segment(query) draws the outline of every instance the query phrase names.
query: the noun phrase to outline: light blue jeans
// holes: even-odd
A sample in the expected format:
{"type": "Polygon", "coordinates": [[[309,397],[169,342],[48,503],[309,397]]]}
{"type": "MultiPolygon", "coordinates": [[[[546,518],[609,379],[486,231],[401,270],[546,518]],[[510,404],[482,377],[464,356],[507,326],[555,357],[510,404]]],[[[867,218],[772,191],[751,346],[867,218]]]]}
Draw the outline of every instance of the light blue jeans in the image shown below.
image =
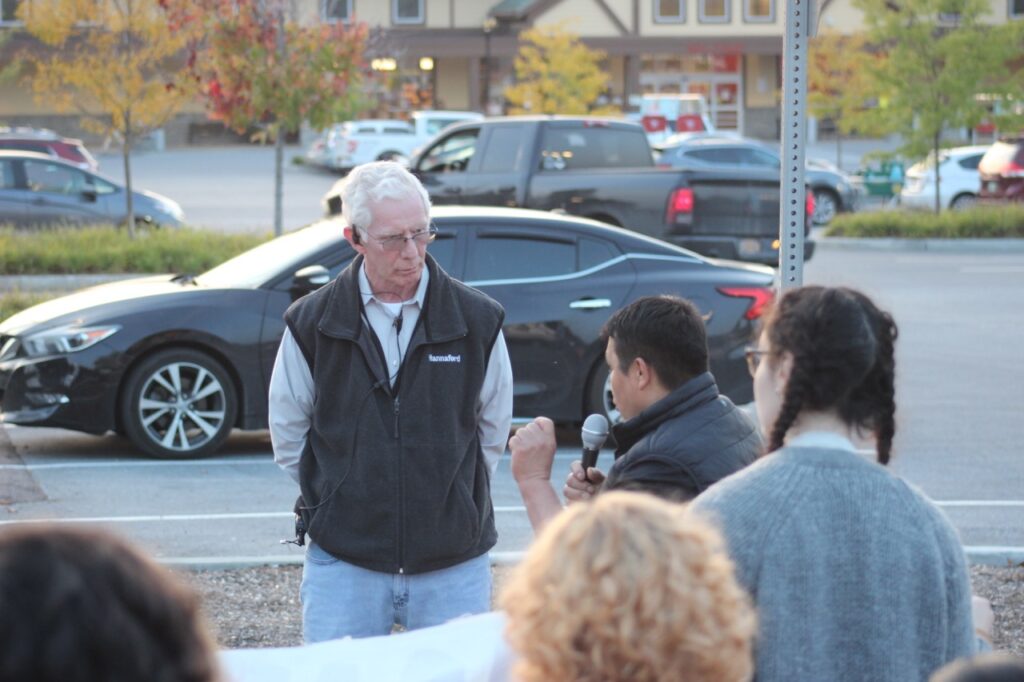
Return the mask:
{"type": "Polygon", "coordinates": [[[396,623],[409,630],[433,626],[463,615],[483,613],[490,610],[492,582],[489,557],[487,553],[452,567],[436,571],[412,575],[383,573],[364,569],[340,560],[327,553],[307,537],[303,576],[300,592],[303,616],[303,639],[306,644],[346,637],[365,637],[389,634],[396,623]]]}

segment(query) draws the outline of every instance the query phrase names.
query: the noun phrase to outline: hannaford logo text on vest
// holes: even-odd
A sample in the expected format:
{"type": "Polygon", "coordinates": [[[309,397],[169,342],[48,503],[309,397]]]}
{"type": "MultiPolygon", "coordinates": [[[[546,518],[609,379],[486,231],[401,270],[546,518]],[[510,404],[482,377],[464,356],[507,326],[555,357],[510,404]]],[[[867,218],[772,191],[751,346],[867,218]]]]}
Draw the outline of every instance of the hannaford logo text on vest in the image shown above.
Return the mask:
{"type": "Polygon", "coordinates": [[[461,363],[461,354],[455,355],[451,354],[443,355],[428,354],[428,358],[430,362],[451,363],[461,363]]]}

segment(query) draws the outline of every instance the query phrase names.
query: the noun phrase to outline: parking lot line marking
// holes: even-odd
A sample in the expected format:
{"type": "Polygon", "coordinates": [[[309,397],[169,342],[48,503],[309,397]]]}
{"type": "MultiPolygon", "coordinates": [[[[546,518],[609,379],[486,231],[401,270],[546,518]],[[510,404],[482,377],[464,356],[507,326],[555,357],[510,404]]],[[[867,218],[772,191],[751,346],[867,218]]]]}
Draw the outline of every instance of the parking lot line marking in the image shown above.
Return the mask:
{"type": "Polygon", "coordinates": [[[254,512],[246,513],[200,514],[119,516],[99,517],[53,518],[40,518],[13,520],[0,520],[0,525],[9,525],[33,523],[129,523],[152,522],[185,521],[230,520],[272,518],[293,518],[293,512],[254,512]]]}
{"type": "MultiPolygon", "coordinates": [[[[6,520],[0,520],[0,526],[35,523],[135,523],[158,522],[179,522],[258,519],[283,518],[293,518],[294,512],[250,512],[211,514],[175,514],[97,517],[55,518],[41,518],[6,520]]],[[[503,507],[495,507],[495,512],[525,512],[525,507],[517,506],[507,506],[503,507]]]]}
{"type": "MultiPolygon", "coordinates": [[[[302,565],[305,555],[300,552],[286,555],[201,557],[160,557],[156,559],[160,564],[198,569],[211,568],[228,569],[270,565],[302,565]]],[[[1008,560],[1015,563],[1024,557],[1024,547],[1006,546],[963,546],[970,563],[1003,566],[1008,560]]],[[[526,555],[526,551],[490,551],[489,555],[491,566],[510,566],[519,563],[526,555]]]]}
{"type": "Polygon", "coordinates": [[[1024,266],[1014,265],[989,265],[985,266],[965,266],[958,269],[961,274],[1015,274],[1024,273],[1024,266]]]}
{"type": "Polygon", "coordinates": [[[941,507],[1024,507],[1024,501],[1020,500],[934,500],[935,504],[941,507]]]}
{"type": "Polygon", "coordinates": [[[275,464],[269,456],[245,458],[206,460],[171,460],[163,461],[109,460],[90,462],[66,462],[12,465],[10,464],[0,465],[0,471],[17,469],[30,471],[64,469],[144,467],[177,466],[215,466],[245,464],[275,464]]]}

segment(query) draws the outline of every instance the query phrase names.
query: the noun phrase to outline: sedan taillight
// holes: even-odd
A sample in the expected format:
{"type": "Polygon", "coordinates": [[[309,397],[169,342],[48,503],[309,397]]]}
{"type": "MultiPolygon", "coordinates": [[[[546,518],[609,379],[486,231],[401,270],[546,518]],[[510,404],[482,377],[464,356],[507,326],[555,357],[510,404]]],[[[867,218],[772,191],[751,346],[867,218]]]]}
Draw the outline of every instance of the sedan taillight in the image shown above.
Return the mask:
{"type": "Polygon", "coordinates": [[[813,191],[807,191],[805,197],[805,205],[806,215],[809,217],[813,216],[815,208],[815,202],[814,195],[813,191]]]}
{"type": "Polygon", "coordinates": [[[768,287],[719,287],[717,290],[726,296],[750,299],[750,303],[748,308],[743,317],[748,320],[754,320],[761,317],[766,307],[773,299],[775,295],[774,290],[768,287]]]}

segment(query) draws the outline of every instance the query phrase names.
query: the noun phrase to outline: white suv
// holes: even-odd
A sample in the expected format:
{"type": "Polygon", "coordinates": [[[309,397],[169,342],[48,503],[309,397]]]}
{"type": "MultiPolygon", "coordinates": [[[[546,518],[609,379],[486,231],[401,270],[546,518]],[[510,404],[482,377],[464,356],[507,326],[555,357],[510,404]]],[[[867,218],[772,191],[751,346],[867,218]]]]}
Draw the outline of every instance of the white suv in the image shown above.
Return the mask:
{"type": "MultiPolygon", "coordinates": [[[[975,203],[981,184],[978,168],[979,162],[989,147],[989,145],[957,147],[943,150],[939,153],[940,207],[957,210],[969,207],[975,203]]],[[[907,170],[899,198],[900,204],[906,207],[933,210],[935,201],[935,187],[936,177],[934,156],[932,152],[926,159],[913,165],[907,170]]]]}
{"type": "Polygon", "coordinates": [[[459,111],[424,111],[412,113],[412,122],[384,119],[371,119],[352,121],[333,125],[324,132],[307,151],[306,158],[310,164],[322,166],[332,170],[346,171],[360,164],[377,160],[394,160],[406,162],[416,149],[449,125],[469,120],[481,120],[483,115],[475,112],[459,111]]]}

